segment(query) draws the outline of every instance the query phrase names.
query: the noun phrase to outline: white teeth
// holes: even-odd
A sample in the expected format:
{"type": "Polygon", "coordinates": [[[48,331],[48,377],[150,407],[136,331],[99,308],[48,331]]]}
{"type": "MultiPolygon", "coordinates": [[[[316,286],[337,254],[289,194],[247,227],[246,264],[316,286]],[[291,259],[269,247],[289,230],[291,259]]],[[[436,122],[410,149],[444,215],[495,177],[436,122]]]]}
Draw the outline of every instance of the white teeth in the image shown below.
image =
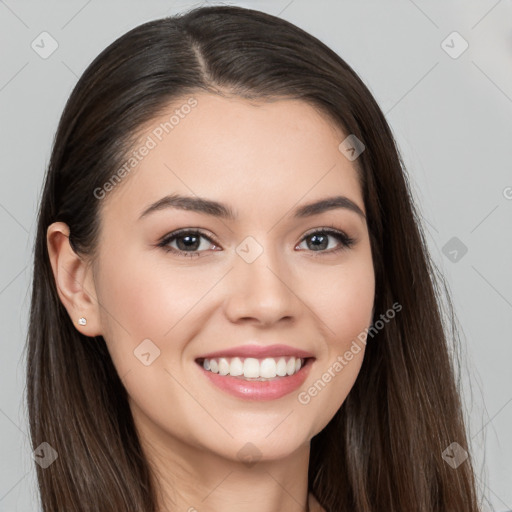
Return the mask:
{"type": "Polygon", "coordinates": [[[214,373],[219,373],[218,364],[217,360],[213,359],[211,360],[210,361],[210,371],[212,371],[214,373]]]}
{"type": "Polygon", "coordinates": [[[230,369],[230,365],[226,358],[220,358],[219,360],[219,364],[218,366],[220,375],[226,375],[228,374],[230,369]]]}
{"type": "Polygon", "coordinates": [[[243,364],[240,359],[240,358],[236,357],[231,360],[231,361],[229,373],[231,376],[238,376],[243,375],[244,371],[243,368],[244,368],[243,364]]]}
{"type": "Polygon", "coordinates": [[[262,361],[260,365],[260,376],[264,378],[272,378],[276,377],[276,369],[277,365],[274,359],[268,358],[262,361]]]}
{"type": "Polygon", "coordinates": [[[271,358],[266,358],[261,360],[254,358],[245,358],[236,357],[232,358],[203,359],[203,368],[208,371],[222,375],[240,376],[249,379],[272,379],[278,377],[290,376],[298,372],[303,364],[303,359],[292,357],[287,358],[281,357],[277,359],[271,358]]]}
{"type": "Polygon", "coordinates": [[[276,374],[279,376],[286,376],[287,374],[287,365],[286,361],[282,356],[278,361],[276,367],[276,374]]]}
{"type": "Polygon", "coordinates": [[[244,377],[249,378],[257,378],[262,375],[259,375],[260,369],[260,364],[258,360],[254,358],[248,358],[244,360],[243,373],[244,377]]]}
{"type": "MultiPolygon", "coordinates": [[[[295,372],[296,368],[296,364],[294,359],[290,359],[287,364],[286,371],[288,375],[292,375],[295,372]]],[[[300,365],[299,366],[300,368],[300,365]]]]}

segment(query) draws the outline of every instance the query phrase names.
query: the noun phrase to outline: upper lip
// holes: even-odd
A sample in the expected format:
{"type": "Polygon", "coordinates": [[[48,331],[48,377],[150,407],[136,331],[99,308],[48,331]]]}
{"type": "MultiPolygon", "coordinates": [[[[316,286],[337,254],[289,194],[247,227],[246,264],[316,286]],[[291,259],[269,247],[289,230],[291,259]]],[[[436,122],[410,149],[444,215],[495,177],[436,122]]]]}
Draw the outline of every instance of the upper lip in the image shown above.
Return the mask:
{"type": "Polygon", "coordinates": [[[266,346],[252,344],[248,344],[208,353],[197,359],[210,359],[224,357],[242,357],[246,358],[250,357],[257,358],[287,356],[293,356],[297,358],[310,358],[314,357],[312,353],[294,347],[281,344],[277,344],[266,346]]]}

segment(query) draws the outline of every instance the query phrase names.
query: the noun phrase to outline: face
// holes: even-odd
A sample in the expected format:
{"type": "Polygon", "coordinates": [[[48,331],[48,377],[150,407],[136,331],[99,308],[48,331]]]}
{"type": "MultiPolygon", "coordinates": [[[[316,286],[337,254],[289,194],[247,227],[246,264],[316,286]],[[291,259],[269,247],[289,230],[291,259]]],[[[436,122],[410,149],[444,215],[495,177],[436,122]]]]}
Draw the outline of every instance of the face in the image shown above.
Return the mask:
{"type": "Polygon", "coordinates": [[[162,126],[187,98],[147,126],[140,140],[150,149],[139,151],[137,165],[102,199],[99,253],[94,269],[95,294],[101,306],[98,311],[102,333],[117,370],[127,390],[137,428],[153,443],[193,446],[226,459],[239,460],[246,450],[255,450],[261,459],[275,459],[294,452],[324,428],[344,401],[356,379],[364,356],[364,343],[353,344],[371,323],[374,294],[374,272],[362,193],[354,164],[337,149],[346,136],[312,106],[297,100],[280,100],[270,103],[231,99],[203,93],[194,95],[197,105],[180,110],[179,119],[167,133],[162,126]],[[265,349],[275,344],[287,346],[285,355],[275,351],[276,368],[300,349],[310,355],[296,375],[278,376],[271,381],[246,381],[237,376],[234,387],[223,385],[233,376],[212,375],[199,364],[206,355],[256,345],[265,349]],[[162,205],[143,215],[146,209],[169,194],[221,203],[234,217],[218,215],[221,209],[212,207],[205,211],[162,205]],[[350,200],[331,208],[314,208],[298,213],[302,206],[340,195],[350,200]]]}

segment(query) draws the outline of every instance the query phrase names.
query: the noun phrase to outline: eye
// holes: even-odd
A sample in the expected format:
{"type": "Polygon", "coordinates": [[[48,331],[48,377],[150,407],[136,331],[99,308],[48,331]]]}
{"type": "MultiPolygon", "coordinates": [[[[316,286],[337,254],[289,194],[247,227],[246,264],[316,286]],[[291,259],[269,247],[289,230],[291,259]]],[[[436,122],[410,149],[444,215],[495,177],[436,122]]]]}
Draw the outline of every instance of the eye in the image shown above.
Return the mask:
{"type": "Polygon", "coordinates": [[[312,248],[312,252],[318,252],[322,254],[331,254],[336,253],[342,250],[345,250],[351,247],[355,244],[356,240],[342,232],[331,228],[321,228],[309,233],[303,238],[303,242],[296,247],[298,248],[302,243],[306,242],[307,248],[312,248]],[[340,245],[329,248],[329,237],[336,239],[340,245]],[[308,240],[310,240],[311,244],[307,244],[308,240]]]}
{"type": "Polygon", "coordinates": [[[189,257],[200,256],[201,251],[198,250],[202,245],[204,250],[208,250],[208,245],[212,245],[216,248],[215,242],[208,236],[198,230],[183,229],[166,235],[158,244],[158,247],[162,247],[166,252],[171,252],[181,256],[189,257]],[[210,243],[202,244],[201,239],[209,241],[210,243]],[[176,242],[177,247],[172,247],[170,244],[174,243],[176,242]]]}
{"type": "MultiPolygon", "coordinates": [[[[220,248],[211,237],[196,229],[182,229],[166,235],[157,245],[166,251],[173,253],[179,256],[190,257],[200,257],[201,253],[208,250],[208,245],[213,246],[213,250],[220,248]],[[202,240],[209,242],[210,243],[202,243],[202,240]],[[177,244],[174,247],[170,244],[177,244]]],[[[350,248],[355,244],[356,240],[342,232],[332,228],[324,227],[311,232],[304,236],[301,243],[295,247],[299,248],[302,243],[306,242],[307,248],[313,252],[317,252],[321,254],[332,254],[350,248]],[[329,247],[329,238],[333,238],[338,241],[338,247],[329,247]],[[312,240],[308,245],[308,240],[312,240]]]]}

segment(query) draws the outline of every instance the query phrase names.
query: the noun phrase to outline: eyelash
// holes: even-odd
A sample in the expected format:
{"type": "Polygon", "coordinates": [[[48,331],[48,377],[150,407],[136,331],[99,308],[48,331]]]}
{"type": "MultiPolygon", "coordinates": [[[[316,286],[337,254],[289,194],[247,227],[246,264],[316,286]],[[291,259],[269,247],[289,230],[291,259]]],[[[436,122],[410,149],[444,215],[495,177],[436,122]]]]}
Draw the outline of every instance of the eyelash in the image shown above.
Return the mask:
{"type": "MultiPolygon", "coordinates": [[[[169,253],[173,253],[181,257],[199,257],[203,251],[182,251],[168,246],[168,244],[180,237],[186,235],[191,235],[205,238],[214,245],[218,245],[216,241],[199,230],[185,228],[166,235],[157,245],[165,251],[169,253]]],[[[306,239],[314,235],[321,234],[333,236],[341,243],[337,248],[328,250],[310,251],[314,253],[318,252],[320,254],[314,254],[314,257],[320,256],[324,254],[333,254],[350,248],[356,243],[356,239],[350,237],[344,233],[332,227],[324,227],[308,233],[300,241],[299,245],[306,239]]]]}

